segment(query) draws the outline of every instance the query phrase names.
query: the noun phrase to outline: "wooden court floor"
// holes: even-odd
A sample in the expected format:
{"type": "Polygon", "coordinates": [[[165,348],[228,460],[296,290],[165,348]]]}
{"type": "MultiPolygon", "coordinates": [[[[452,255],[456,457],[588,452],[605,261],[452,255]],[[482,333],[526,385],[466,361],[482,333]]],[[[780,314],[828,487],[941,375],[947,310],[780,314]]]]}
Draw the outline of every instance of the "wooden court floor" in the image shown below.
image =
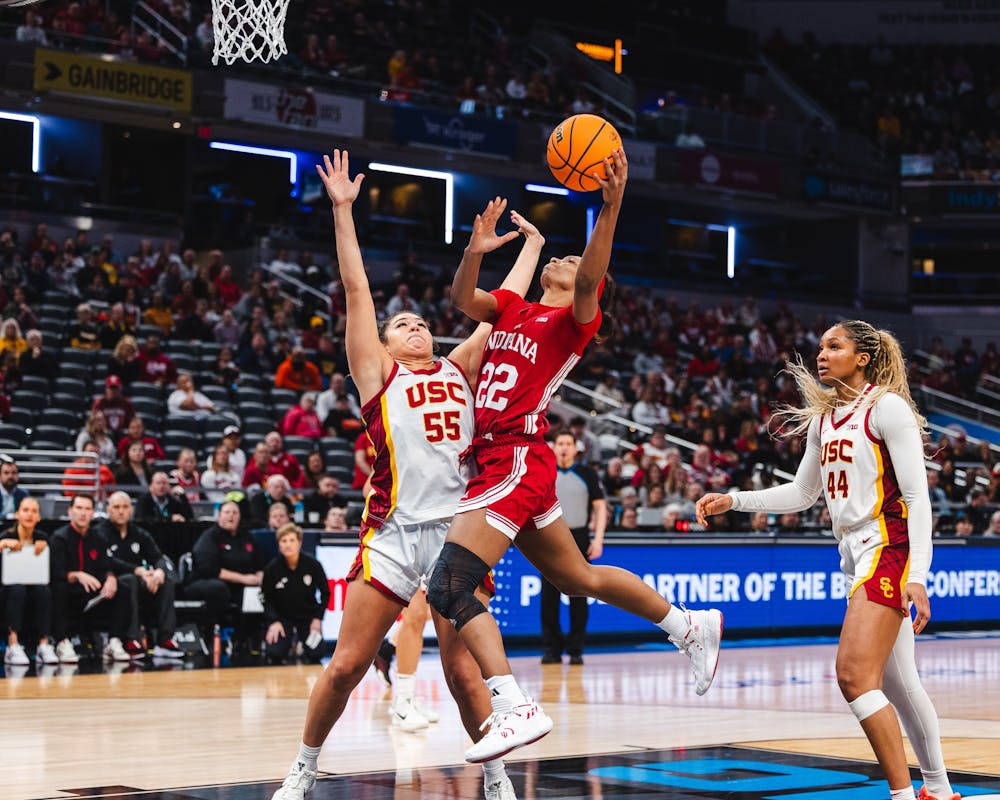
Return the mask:
{"type": "MultiPolygon", "coordinates": [[[[0,683],[3,713],[1,798],[13,800],[82,796],[126,797],[123,791],[93,787],[129,787],[150,797],[269,797],[297,750],[308,694],[322,667],[298,666],[162,670],[154,669],[83,675],[63,668],[24,677],[8,674],[0,683]],[[217,795],[180,788],[232,786],[217,795]]],[[[646,645],[628,651],[587,653],[585,666],[541,665],[537,654],[512,657],[515,674],[555,720],[555,730],[544,739],[511,755],[511,768],[527,775],[543,760],[693,749],[725,745],[772,753],[775,763],[797,759],[796,754],[871,763],[873,756],[839,693],[833,673],[835,646],[828,643],[787,646],[732,646],[724,648],[716,680],[706,697],[694,696],[687,659],[668,646],[646,645]]],[[[434,651],[421,658],[417,690],[442,716],[426,733],[406,734],[388,726],[388,691],[372,671],[361,684],[327,742],[319,761],[320,772],[333,776],[384,773],[404,781],[415,772],[448,769],[466,782],[445,791],[430,788],[414,793],[368,794],[364,797],[481,797],[480,768],[462,764],[462,753],[468,742],[446,688],[434,651]]],[[[1000,793],[1000,634],[977,636],[966,634],[918,639],[918,666],[938,710],[949,769],[983,777],[990,793],[1000,793]]],[[[622,793],[620,780],[602,785],[600,769],[590,774],[587,793],[546,792],[545,777],[515,779],[520,798],[668,796],[622,793]]]]}

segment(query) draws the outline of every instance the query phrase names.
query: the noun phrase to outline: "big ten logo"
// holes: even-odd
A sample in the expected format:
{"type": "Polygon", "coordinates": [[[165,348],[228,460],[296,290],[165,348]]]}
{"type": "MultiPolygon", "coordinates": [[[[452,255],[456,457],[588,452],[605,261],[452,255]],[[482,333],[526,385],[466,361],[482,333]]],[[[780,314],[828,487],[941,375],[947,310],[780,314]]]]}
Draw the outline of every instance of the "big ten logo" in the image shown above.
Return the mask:
{"type": "Polygon", "coordinates": [[[310,90],[283,87],[279,95],[276,110],[278,119],[285,124],[307,127],[315,127],[317,123],[317,106],[315,97],[310,90]]]}
{"type": "Polygon", "coordinates": [[[338,579],[328,579],[328,583],[330,594],[327,609],[331,611],[343,611],[348,584],[347,578],[340,578],[338,579]]]}
{"type": "Polygon", "coordinates": [[[459,382],[429,381],[428,382],[415,384],[406,390],[406,395],[408,403],[411,408],[416,408],[426,404],[442,403],[449,400],[465,407],[466,403],[464,388],[459,382]]]}
{"type": "Polygon", "coordinates": [[[850,453],[853,448],[853,441],[849,439],[838,439],[825,442],[822,444],[821,453],[821,466],[825,466],[829,463],[833,463],[839,461],[845,463],[853,463],[853,455],[850,453]]]}

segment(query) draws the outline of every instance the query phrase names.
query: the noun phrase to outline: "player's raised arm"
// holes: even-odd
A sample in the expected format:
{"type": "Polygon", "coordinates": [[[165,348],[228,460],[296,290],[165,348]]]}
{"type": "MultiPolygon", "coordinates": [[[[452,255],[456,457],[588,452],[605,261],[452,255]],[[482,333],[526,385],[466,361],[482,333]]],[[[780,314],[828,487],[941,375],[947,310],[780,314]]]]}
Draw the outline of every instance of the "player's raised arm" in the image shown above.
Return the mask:
{"type": "MultiPolygon", "coordinates": [[[[500,287],[515,292],[523,298],[530,287],[545,240],[538,229],[516,211],[511,211],[511,219],[525,239],[517,259],[500,287]]],[[[486,342],[493,325],[488,322],[481,322],[466,341],[456,347],[448,357],[465,373],[471,386],[475,386],[486,342]]],[[[492,300],[492,296],[484,292],[492,300]]]]}
{"type": "Polygon", "coordinates": [[[627,179],[628,165],[624,150],[620,149],[613,152],[611,159],[605,159],[606,180],[595,173],[594,177],[601,186],[603,203],[592,232],[591,237],[582,254],[575,281],[573,308],[574,317],[581,324],[591,323],[597,315],[599,305],[598,288],[608,269],[610,262],[613,240],[627,179]]]}
{"type": "Polygon", "coordinates": [[[374,396],[382,387],[392,367],[392,360],[380,340],[376,315],[353,218],[353,204],[359,194],[364,175],[360,173],[352,180],[349,176],[349,160],[347,151],[334,150],[333,158],[324,155],[324,164],[316,167],[332,203],[337,257],[346,300],[346,321],[345,343],[350,373],[358,388],[362,404],[374,396]]]}
{"type": "Polygon", "coordinates": [[[502,235],[496,234],[496,225],[507,204],[506,200],[498,196],[487,204],[486,209],[475,217],[469,243],[466,248],[452,284],[452,301],[456,307],[473,319],[483,322],[491,322],[495,314],[496,302],[494,297],[487,292],[476,288],[483,256],[515,238],[520,234],[515,230],[502,235]]]}

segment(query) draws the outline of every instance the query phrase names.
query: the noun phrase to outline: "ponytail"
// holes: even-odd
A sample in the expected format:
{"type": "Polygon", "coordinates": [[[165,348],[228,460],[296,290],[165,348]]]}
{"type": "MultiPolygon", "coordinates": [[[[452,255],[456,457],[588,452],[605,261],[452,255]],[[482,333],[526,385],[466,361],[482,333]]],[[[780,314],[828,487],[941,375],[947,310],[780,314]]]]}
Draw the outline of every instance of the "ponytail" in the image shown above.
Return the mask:
{"type": "MultiPolygon", "coordinates": [[[[853,342],[857,352],[870,355],[863,369],[866,382],[874,386],[868,404],[872,405],[887,393],[895,393],[905,400],[913,412],[922,435],[927,434],[927,421],[913,401],[908,384],[907,368],[900,343],[890,331],[877,329],[860,319],[837,322],[833,327],[842,327],[853,342]]],[[[838,387],[848,395],[846,402],[841,399],[836,387],[830,388],[823,386],[797,353],[795,363],[788,362],[784,371],[794,379],[803,402],[802,407],[783,406],[770,419],[782,426],[789,426],[781,431],[783,436],[796,436],[805,433],[813,420],[853,402],[860,396],[860,392],[845,386],[838,387]]]]}

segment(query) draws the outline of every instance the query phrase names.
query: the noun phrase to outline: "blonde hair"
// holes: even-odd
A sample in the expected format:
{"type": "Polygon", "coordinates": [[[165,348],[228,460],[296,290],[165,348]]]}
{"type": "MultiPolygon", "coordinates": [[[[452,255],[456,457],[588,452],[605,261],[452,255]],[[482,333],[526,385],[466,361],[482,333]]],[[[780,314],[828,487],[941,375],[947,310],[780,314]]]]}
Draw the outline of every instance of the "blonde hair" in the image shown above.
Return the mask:
{"type": "MultiPolygon", "coordinates": [[[[870,394],[869,404],[873,405],[882,397],[890,393],[897,394],[905,400],[913,412],[922,435],[927,435],[927,421],[917,407],[911,396],[907,376],[907,368],[900,343],[890,331],[878,329],[862,320],[846,320],[835,323],[831,328],[842,327],[858,353],[869,354],[869,361],[863,367],[864,379],[875,387],[870,394]]],[[[786,362],[785,372],[794,379],[803,402],[801,407],[783,406],[770,418],[783,428],[781,435],[789,438],[805,433],[813,420],[853,402],[860,396],[860,392],[845,385],[832,388],[824,387],[803,362],[799,354],[794,362],[786,362]],[[841,399],[838,389],[847,396],[846,402],[841,399]]]]}
{"type": "Polygon", "coordinates": [[[276,531],[276,540],[279,541],[285,536],[291,534],[295,535],[297,539],[301,542],[303,537],[303,533],[301,528],[293,522],[288,522],[279,527],[276,531]]]}

